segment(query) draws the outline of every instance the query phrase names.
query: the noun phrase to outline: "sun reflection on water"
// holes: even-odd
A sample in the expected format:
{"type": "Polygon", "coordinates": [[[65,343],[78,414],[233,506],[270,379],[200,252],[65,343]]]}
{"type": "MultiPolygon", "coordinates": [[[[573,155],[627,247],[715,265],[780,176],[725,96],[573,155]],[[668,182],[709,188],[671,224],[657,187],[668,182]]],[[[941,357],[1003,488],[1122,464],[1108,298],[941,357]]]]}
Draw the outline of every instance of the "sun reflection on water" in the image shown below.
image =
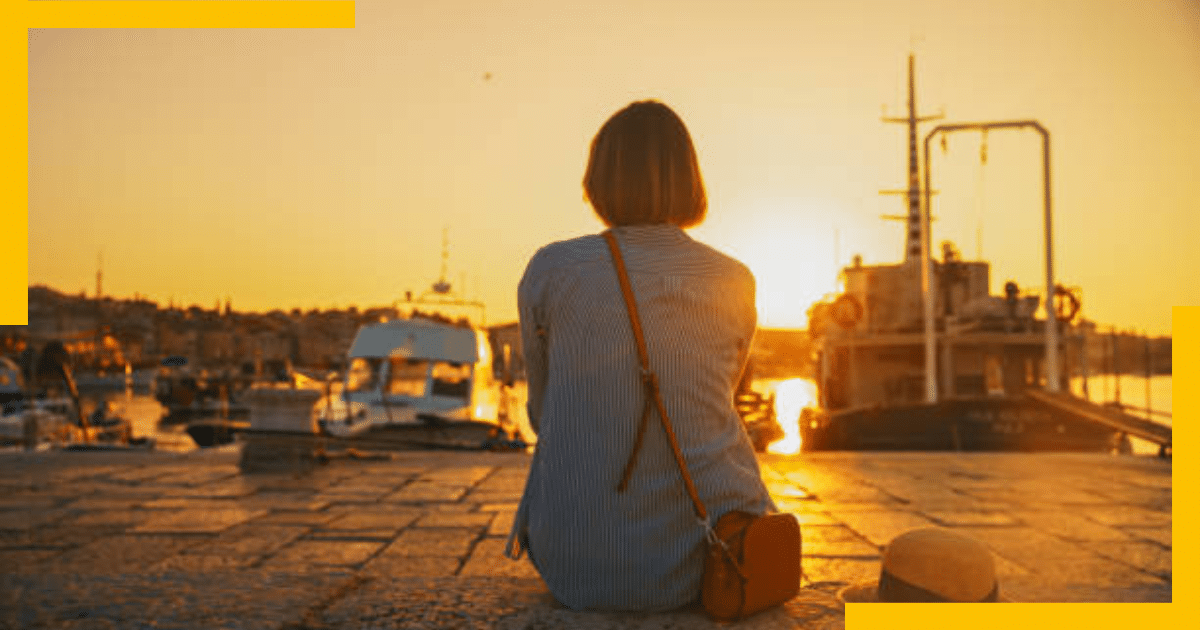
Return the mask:
{"type": "Polygon", "coordinates": [[[815,405],[816,399],[816,386],[812,381],[801,378],[765,381],[760,384],[766,395],[774,394],[776,417],[785,434],[783,438],[769,445],[767,449],[769,453],[788,455],[798,453],[802,443],[799,426],[799,417],[803,407],[815,405]]]}

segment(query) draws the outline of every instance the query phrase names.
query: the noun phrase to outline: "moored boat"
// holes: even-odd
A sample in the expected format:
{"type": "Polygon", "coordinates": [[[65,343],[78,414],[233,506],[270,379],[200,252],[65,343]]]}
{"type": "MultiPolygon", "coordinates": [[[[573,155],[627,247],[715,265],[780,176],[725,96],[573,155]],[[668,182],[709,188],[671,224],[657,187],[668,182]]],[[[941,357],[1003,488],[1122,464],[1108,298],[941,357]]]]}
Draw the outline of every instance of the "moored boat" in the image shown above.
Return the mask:
{"type": "Polygon", "coordinates": [[[323,432],[340,437],[360,436],[369,432],[408,427],[484,426],[508,435],[515,432],[501,412],[501,381],[493,374],[492,355],[486,332],[466,323],[455,323],[420,316],[361,326],[348,351],[347,369],[339,396],[327,398],[316,406],[318,425],[323,432]]]}

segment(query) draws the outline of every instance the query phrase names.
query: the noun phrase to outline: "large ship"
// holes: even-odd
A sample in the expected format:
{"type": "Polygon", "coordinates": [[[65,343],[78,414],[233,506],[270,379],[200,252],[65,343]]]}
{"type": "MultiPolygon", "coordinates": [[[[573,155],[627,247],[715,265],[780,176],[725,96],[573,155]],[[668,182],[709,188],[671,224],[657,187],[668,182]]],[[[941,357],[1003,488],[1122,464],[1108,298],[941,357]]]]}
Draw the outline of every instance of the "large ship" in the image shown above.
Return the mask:
{"type": "Polygon", "coordinates": [[[1006,282],[1003,295],[990,294],[991,270],[987,261],[965,261],[950,242],[942,245],[941,260],[933,260],[924,242],[920,201],[925,192],[918,177],[917,124],[927,119],[916,116],[913,63],[910,56],[908,117],[887,120],[908,124],[908,166],[906,260],[896,264],[865,265],[858,256],[843,272],[844,290],[838,297],[813,305],[808,328],[816,347],[817,406],[803,410],[800,423],[803,450],[925,450],[1128,451],[1130,436],[1152,440],[1170,452],[1170,428],[1070,395],[1069,380],[1083,370],[1083,338],[1073,321],[1080,308],[1079,293],[1054,284],[1054,290],[1026,291],[1013,282],[1006,282]]]}

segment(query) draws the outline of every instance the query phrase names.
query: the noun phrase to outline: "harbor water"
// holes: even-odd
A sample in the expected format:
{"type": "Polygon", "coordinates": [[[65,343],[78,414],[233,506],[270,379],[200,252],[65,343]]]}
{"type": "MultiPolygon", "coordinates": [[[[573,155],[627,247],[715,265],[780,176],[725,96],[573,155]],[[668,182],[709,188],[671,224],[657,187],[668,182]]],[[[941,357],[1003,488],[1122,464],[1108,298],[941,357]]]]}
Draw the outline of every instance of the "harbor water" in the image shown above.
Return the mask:
{"type": "MultiPolygon", "coordinates": [[[[1128,413],[1170,426],[1172,421],[1172,375],[1151,376],[1113,375],[1109,374],[1089,377],[1085,390],[1083,378],[1074,378],[1071,383],[1071,393],[1098,403],[1120,403],[1128,408],[1128,413]],[[1148,410],[1163,413],[1149,413],[1148,410]]],[[[1136,438],[1131,438],[1134,455],[1157,455],[1159,446],[1136,438]]]]}
{"type": "MultiPolygon", "coordinates": [[[[85,413],[90,413],[102,399],[106,401],[114,413],[131,421],[134,436],[154,438],[158,450],[185,451],[197,448],[185,431],[186,423],[163,422],[168,410],[151,395],[111,392],[101,395],[84,395],[83,404],[85,413]]],[[[1088,378],[1086,397],[1096,403],[1118,402],[1138,410],[1130,410],[1134,415],[1147,416],[1142,410],[1146,408],[1169,414],[1172,408],[1172,377],[1168,375],[1151,377],[1102,375],[1088,378]]],[[[812,381],[801,378],[755,379],[751,388],[764,395],[775,396],[776,416],[788,436],[771,445],[770,451],[779,454],[791,454],[799,451],[798,419],[802,408],[816,404],[816,388],[812,381]]],[[[525,384],[519,381],[511,390],[505,407],[528,443],[536,443],[536,436],[529,425],[525,403],[526,393],[525,384]]],[[[1157,455],[1158,447],[1150,443],[1133,439],[1133,450],[1135,455],[1157,455]]],[[[1083,379],[1077,378],[1071,382],[1071,393],[1085,398],[1083,379]]],[[[1171,425],[1171,416],[1155,413],[1151,417],[1155,422],[1171,425]]]]}
{"type": "Polygon", "coordinates": [[[150,395],[115,392],[104,393],[81,393],[81,406],[85,414],[91,414],[101,401],[106,402],[112,414],[130,420],[133,437],[138,438],[152,438],[155,443],[154,449],[176,452],[185,452],[197,448],[195,443],[187,433],[185,423],[165,423],[161,420],[167,416],[168,410],[154,397],[150,395]]]}

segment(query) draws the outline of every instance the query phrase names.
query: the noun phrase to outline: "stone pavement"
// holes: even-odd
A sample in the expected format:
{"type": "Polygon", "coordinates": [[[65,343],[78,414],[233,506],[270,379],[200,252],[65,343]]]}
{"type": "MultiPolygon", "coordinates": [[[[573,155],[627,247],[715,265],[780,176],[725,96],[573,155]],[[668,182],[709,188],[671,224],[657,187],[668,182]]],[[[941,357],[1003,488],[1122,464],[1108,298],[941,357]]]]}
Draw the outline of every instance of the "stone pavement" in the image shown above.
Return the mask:
{"type": "MultiPolygon", "coordinates": [[[[500,555],[526,476],[529,457],[521,453],[398,452],[385,461],[338,458],[307,473],[240,473],[236,447],[188,453],[68,452],[0,453],[0,628],[225,628],[287,630],[338,628],[716,628],[697,609],[654,615],[579,613],[558,607],[526,560],[513,563],[500,555]]],[[[1015,601],[1171,601],[1171,462],[1141,457],[1065,454],[822,453],[790,457],[762,455],[765,477],[781,508],[796,513],[803,525],[805,590],[787,606],[732,625],[748,628],[843,628],[845,615],[834,594],[846,583],[877,576],[881,545],[908,528],[932,525],[951,527],[986,542],[997,556],[1002,592],[1015,601]]]]}

